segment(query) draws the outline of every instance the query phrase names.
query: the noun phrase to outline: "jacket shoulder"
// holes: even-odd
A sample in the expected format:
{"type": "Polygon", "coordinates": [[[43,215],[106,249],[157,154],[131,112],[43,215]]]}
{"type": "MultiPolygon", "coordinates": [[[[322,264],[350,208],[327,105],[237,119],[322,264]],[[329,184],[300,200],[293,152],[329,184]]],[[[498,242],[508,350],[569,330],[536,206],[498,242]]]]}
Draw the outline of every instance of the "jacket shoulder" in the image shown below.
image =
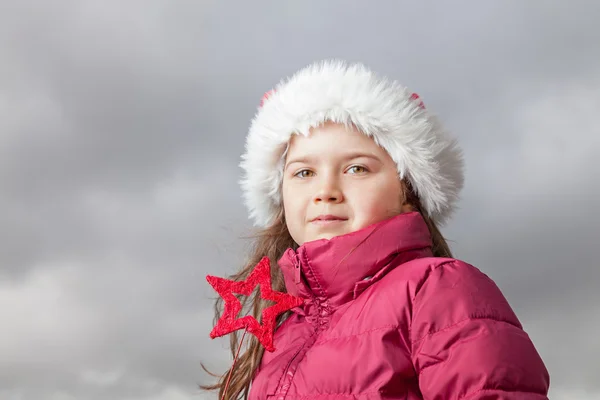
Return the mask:
{"type": "Polygon", "coordinates": [[[474,279],[479,278],[490,279],[486,275],[477,268],[472,265],[460,260],[452,258],[430,257],[425,257],[406,262],[393,269],[383,277],[379,290],[397,290],[398,283],[407,284],[411,300],[415,300],[417,296],[425,284],[432,278],[432,281],[439,280],[446,270],[453,270],[458,276],[467,277],[474,279]]]}
{"type": "Polygon", "coordinates": [[[477,319],[490,319],[510,324],[522,329],[521,324],[504,295],[492,279],[475,266],[457,259],[440,258],[431,260],[428,268],[423,268],[414,283],[414,291],[412,299],[412,317],[413,323],[411,335],[413,341],[468,320],[477,319]]]}
{"type": "Polygon", "coordinates": [[[462,398],[469,393],[484,393],[495,398],[527,398],[546,399],[549,382],[548,372],[539,354],[502,293],[494,281],[476,267],[459,260],[446,260],[427,270],[420,281],[411,305],[411,324],[409,338],[413,363],[419,374],[420,388],[425,398],[443,397],[448,398],[462,398]]]}

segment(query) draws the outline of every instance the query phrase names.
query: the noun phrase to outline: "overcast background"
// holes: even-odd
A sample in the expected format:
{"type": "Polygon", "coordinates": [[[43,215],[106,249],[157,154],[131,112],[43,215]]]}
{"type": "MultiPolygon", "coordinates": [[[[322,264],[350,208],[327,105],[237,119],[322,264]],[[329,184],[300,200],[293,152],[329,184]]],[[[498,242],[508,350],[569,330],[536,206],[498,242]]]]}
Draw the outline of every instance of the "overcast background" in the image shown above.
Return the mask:
{"type": "Polygon", "coordinates": [[[598,260],[600,182],[600,1],[342,1],[96,0],[0,0],[0,400],[172,400],[217,398],[199,392],[196,385],[212,381],[199,367],[201,362],[220,373],[230,364],[225,340],[210,341],[213,293],[205,280],[205,274],[229,274],[241,264],[247,242],[240,238],[251,232],[237,183],[240,175],[238,164],[248,126],[263,93],[284,77],[313,61],[332,57],[361,62],[412,87],[459,138],[465,150],[467,172],[461,210],[444,230],[458,257],[476,265],[496,281],[513,306],[550,370],[553,399],[600,399],[600,271],[598,260]]]}

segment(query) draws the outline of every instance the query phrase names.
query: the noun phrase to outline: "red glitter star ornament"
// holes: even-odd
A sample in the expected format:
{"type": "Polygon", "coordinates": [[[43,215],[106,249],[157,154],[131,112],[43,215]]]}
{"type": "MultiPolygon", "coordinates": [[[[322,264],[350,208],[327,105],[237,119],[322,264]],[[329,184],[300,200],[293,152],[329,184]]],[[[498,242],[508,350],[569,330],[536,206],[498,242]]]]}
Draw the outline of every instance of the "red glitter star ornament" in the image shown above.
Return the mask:
{"type": "Polygon", "coordinates": [[[268,257],[263,257],[250,274],[245,281],[234,281],[208,275],[206,279],[225,301],[224,312],[209,336],[213,339],[244,328],[250,333],[256,336],[265,349],[271,352],[275,350],[273,343],[273,336],[276,325],[276,318],[282,313],[304,304],[302,299],[283,292],[273,291],[271,284],[270,261],[268,257]],[[250,296],[257,285],[260,285],[261,298],[276,303],[262,311],[262,325],[254,317],[249,315],[238,319],[238,315],[242,309],[242,305],[234,294],[250,296]]]}

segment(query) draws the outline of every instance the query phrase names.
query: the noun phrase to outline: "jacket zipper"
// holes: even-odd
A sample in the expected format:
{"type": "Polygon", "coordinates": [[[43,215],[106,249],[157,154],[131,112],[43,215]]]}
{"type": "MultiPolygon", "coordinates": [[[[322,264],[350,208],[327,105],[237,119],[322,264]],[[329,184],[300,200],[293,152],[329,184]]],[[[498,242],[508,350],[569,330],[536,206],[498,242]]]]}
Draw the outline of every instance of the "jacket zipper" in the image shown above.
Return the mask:
{"type": "MultiPolygon", "coordinates": [[[[313,336],[317,336],[317,329],[294,354],[284,369],[281,379],[275,391],[275,395],[277,396],[277,400],[284,400],[290,387],[293,376],[288,378],[289,371],[292,364],[296,361],[299,356],[308,345],[313,336]]],[[[315,343],[313,342],[311,345],[315,343]]]]}
{"type": "MultiPolygon", "coordinates": [[[[292,364],[305,347],[308,342],[310,338],[305,341],[305,342],[294,354],[290,360],[286,365],[283,372],[277,387],[275,391],[278,400],[283,400],[287,391],[283,386],[287,380],[286,378],[289,370],[292,364]],[[285,389],[285,393],[281,394],[280,392],[284,391],[285,389]]],[[[294,276],[295,284],[298,285],[301,283],[301,267],[300,263],[299,258],[296,252],[294,250],[294,276]]]]}
{"type": "MultiPolygon", "coordinates": [[[[275,392],[278,400],[284,400],[291,385],[295,372],[294,370],[293,375],[288,377],[291,366],[296,362],[299,362],[298,358],[302,353],[302,357],[316,341],[319,334],[323,328],[321,312],[322,310],[322,306],[309,289],[314,304],[316,305],[317,317],[315,323],[315,329],[313,333],[295,353],[284,369],[281,380],[275,392]]],[[[295,284],[301,284],[301,266],[299,258],[297,254],[294,254],[295,258],[295,284]]]]}

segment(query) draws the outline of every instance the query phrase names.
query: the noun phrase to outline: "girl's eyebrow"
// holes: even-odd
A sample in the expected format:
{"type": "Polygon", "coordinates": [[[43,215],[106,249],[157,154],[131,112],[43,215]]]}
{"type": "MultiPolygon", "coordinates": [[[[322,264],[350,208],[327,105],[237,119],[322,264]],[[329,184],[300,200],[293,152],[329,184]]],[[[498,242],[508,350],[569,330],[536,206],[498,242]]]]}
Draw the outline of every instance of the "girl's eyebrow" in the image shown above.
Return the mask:
{"type": "Polygon", "coordinates": [[[369,158],[376,161],[381,162],[380,158],[374,154],[357,151],[357,152],[348,153],[344,158],[345,162],[346,161],[358,158],[369,158]]]}
{"type": "Polygon", "coordinates": [[[312,158],[307,156],[302,157],[294,158],[286,162],[284,169],[286,169],[292,164],[296,163],[300,163],[309,164],[312,160],[312,158]]]}
{"type": "MultiPolygon", "coordinates": [[[[344,155],[342,159],[346,161],[358,158],[369,158],[380,163],[382,162],[380,158],[373,154],[361,152],[357,151],[358,152],[352,152],[344,155]]],[[[285,170],[292,164],[297,163],[301,163],[310,164],[315,158],[308,156],[301,156],[303,157],[294,158],[286,162],[284,169],[285,170]]]]}

